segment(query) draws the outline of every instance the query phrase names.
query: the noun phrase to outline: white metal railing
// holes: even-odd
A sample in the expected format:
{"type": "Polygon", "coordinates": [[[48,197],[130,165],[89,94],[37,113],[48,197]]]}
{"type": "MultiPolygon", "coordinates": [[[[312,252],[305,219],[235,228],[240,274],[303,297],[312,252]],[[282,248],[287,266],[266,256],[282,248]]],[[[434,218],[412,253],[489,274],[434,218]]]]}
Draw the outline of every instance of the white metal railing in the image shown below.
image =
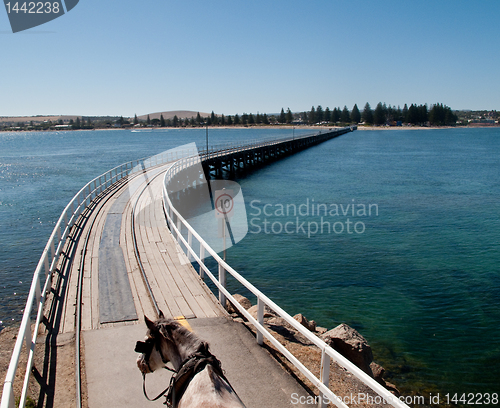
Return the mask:
{"type": "MultiPolygon", "coordinates": [[[[321,132],[317,132],[289,137],[289,136],[278,139],[253,141],[237,144],[230,143],[210,147],[208,157],[205,150],[200,151],[200,155],[205,159],[215,158],[242,151],[262,147],[275,145],[286,142],[293,141],[297,141],[311,137],[318,136],[322,134],[321,132]]],[[[357,126],[351,126],[349,127],[333,129],[325,132],[324,135],[334,132],[351,130],[350,131],[357,129],[357,126]]]]}
{"type": "MultiPolygon", "coordinates": [[[[27,396],[28,384],[33,363],[36,341],[43,314],[46,297],[52,283],[52,275],[55,270],[66,241],[75,222],[85,209],[92,203],[94,199],[113,184],[125,177],[151,167],[176,161],[167,173],[173,176],[172,171],[179,171],[200,161],[196,151],[178,150],[174,149],[152,157],[129,162],[116,167],[95,178],[84,186],[73,198],[64,209],[45,247],[35,270],[16,341],[4,383],[0,408],[15,408],[15,400],[13,385],[17,370],[23,344],[25,342],[28,355],[25,375],[19,403],[19,407],[25,407],[27,396]],[[36,312],[36,316],[33,334],[31,330],[31,315],[36,312]]],[[[256,141],[252,143],[236,144],[228,144],[211,148],[208,153],[204,151],[200,152],[204,158],[211,158],[262,146],[267,146],[293,140],[298,140],[313,136],[309,134],[295,137],[290,137],[268,141],[256,141]]],[[[269,305],[275,305],[262,295],[259,299],[269,305]]],[[[172,212],[168,217],[170,222],[177,211],[170,205],[172,212]]],[[[218,288],[234,302],[231,295],[224,289],[218,288]]],[[[179,216],[179,220],[188,225],[186,221],[179,216]]],[[[211,279],[215,279],[211,273],[207,272],[211,279]]],[[[201,251],[205,251],[205,246],[201,245],[201,251]]],[[[223,270],[220,265],[220,272],[225,276],[223,270]]],[[[194,257],[199,263],[201,258],[194,257]]],[[[176,227],[173,228],[180,235],[176,227]]],[[[188,252],[193,251],[191,246],[188,252]]],[[[262,334],[259,339],[262,343],[262,334]]],[[[263,328],[261,321],[259,326],[263,328]]],[[[231,271],[229,265],[227,270],[231,271]]],[[[292,322],[294,327],[298,326],[292,322]]]]}
{"type": "Polygon", "coordinates": [[[24,407],[26,402],[28,386],[35,350],[36,340],[43,315],[44,304],[52,283],[52,275],[58,263],[67,238],[70,234],[71,229],[82,212],[91,204],[94,199],[113,184],[124,177],[140,172],[145,169],[177,160],[184,156],[189,156],[195,154],[195,150],[188,151],[184,150],[172,150],[149,158],[132,161],[116,167],[97,177],[88,183],[76,194],[63,211],[45,247],[35,270],[19,330],[4,384],[0,408],[15,408],[15,400],[13,385],[24,340],[28,354],[28,358],[22,391],[20,398],[19,407],[24,407]],[[36,310],[36,316],[33,334],[31,330],[31,316],[36,310]]]}
{"type": "Polygon", "coordinates": [[[347,370],[381,396],[383,401],[399,408],[408,408],[408,406],[375,380],[307,329],[254,286],[228,264],[213,250],[172,205],[168,192],[168,183],[176,174],[190,166],[199,163],[200,159],[196,157],[180,159],[168,169],[164,177],[163,194],[163,205],[171,231],[182,249],[181,242],[186,249],[185,253],[190,260],[194,260],[199,266],[201,276],[207,275],[219,291],[219,300],[228,299],[250,323],[254,324],[257,334],[257,342],[262,345],[264,336],[319,390],[323,397],[320,402],[320,406],[325,407],[329,401],[339,407],[346,408],[347,406],[342,398],[335,395],[328,387],[330,375],[330,361],[332,360],[347,370]],[[284,347],[263,325],[265,305],[271,309],[321,350],[321,369],[319,378],[314,375],[304,364],[284,347]],[[257,319],[253,318],[233,297],[226,287],[226,271],[254,295],[257,299],[258,310],[257,319]],[[209,268],[205,265],[204,258],[211,255],[218,265],[218,278],[216,278],[209,268]],[[195,239],[199,245],[199,253],[193,248],[195,239]],[[183,234],[183,228],[187,233],[187,241],[183,234]]]}

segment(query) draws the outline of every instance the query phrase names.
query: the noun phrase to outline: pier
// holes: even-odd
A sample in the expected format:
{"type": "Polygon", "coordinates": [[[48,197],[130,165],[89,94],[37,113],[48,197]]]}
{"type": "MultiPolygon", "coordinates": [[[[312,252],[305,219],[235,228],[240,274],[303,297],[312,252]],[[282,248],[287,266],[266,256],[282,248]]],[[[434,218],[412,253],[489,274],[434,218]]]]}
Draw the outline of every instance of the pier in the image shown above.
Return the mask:
{"type": "MultiPolygon", "coordinates": [[[[310,395],[261,347],[265,339],[283,354],[321,393],[333,400],[335,396],[328,388],[330,362],[335,361],[381,395],[388,397],[390,393],[300,324],[226,263],[187,222],[171,202],[169,191],[195,164],[200,164],[207,178],[225,178],[283,157],[354,130],[356,128],[343,128],[309,136],[219,148],[200,153],[175,151],[121,165],[91,181],[79,191],[63,212],[46,246],[36,270],[12,359],[4,384],[1,408],[13,408],[15,396],[20,397],[20,407],[26,403],[29,383],[41,383],[37,403],[50,407],[85,406],[93,407],[162,405],[163,400],[147,403],[142,392],[142,376],[136,366],[135,342],[142,339],[146,332],[143,315],[155,319],[160,309],[167,316],[181,321],[210,343],[212,352],[220,359],[230,382],[247,407],[290,407],[290,395],[310,395]],[[276,340],[264,325],[264,311],[268,307],[320,349],[322,354],[322,371],[318,379],[301,362],[276,340]],[[224,283],[229,275],[249,290],[257,299],[258,312],[256,319],[236,302],[224,283]],[[28,356],[23,387],[14,387],[14,381],[24,342],[28,356]],[[242,324],[233,321],[226,312],[226,298],[255,329],[256,337],[242,324]],[[211,269],[204,262],[208,256],[218,265],[211,269]],[[207,285],[209,279],[216,289],[215,295],[207,285]],[[68,383],[68,374],[75,379],[68,383]],[[31,324],[33,313],[37,319],[31,324]]],[[[163,390],[169,382],[169,374],[161,372],[148,375],[148,393],[152,394],[163,390]]],[[[196,184],[197,180],[188,180],[187,185],[196,184]]],[[[407,407],[395,400],[394,406],[407,407]]],[[[346,407],[340,400],[336,406],[346,407]]]]}

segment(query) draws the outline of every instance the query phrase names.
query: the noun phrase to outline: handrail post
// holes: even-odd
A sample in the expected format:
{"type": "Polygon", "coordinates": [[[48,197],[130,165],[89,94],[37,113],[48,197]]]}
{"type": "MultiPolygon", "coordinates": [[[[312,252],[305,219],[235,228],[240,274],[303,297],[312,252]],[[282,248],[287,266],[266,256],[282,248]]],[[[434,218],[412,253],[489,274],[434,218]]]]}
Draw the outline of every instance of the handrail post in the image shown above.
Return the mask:
{"type": "MultiPolygon", "coordinates": [[[[264,303],[259,296],[257,299],[257,309],[258,307],[257,314],[257,322],[261,325],[263,325],[264,321],[264,303]]],[[[263,335],[259,328],[255,328],[257,329],[256,339],[258,344],[261,345],[263,344],[263,335]]]]}
{"type": "Polygon", "coordinates": [[[199,267],[200,267],[200,271],[199,271],[201,279],[204,280],[204,270],[202,266],[203,265],[204,265],[205,252],[205,248],[201,242],[200,243],[200,259],[201,263],[199,267]]]}
{"type": "Polygon", "coordinates": [[[49,260],[49,256],[48,252],[49,251],[45,252],[45,257],[44,262],[45,272],[46,278],[47,278],[50,272],[49,260]]]}
{"type": "MultiPolygon", "coordinates": [[[[218,267],[219,277],[219,282],[222,287],[226,288],[226,272],[223,266],[219,262],[219,269],[218,267]]],[[[226,298],[223,292],[219,289],[219,300],[223,308],[226,309],[226,298]]]]}
{"type": "Polygon", "coordinates": [[[36,300],[37,304],[40,304],[41,300],[41,290],[40,275],[41,274],[37,273],[36,280],[36,286],[35,290],[36,300]]]}
{"type": "Polygon", "coordinates": [[[26,351],[28,356],[31,348],[32,339],[31,326],[31,319],[28,315],[27,320],[27,324],[25,328],[24,338],[26,345],[26,351]]]}
{"type": "Polygon", "coordinates": [[[191,262],[192,257],[190,249],[192,248],[192,233],[189,229],[188,234],[188,243],[187,254],[189,262],[191,262]]]}
{"type": "Polygon", "coordinates": [[[177,240],[179,245],[181,245],[181,241],[180,238],[181,234],[181,230],[182,226],[180,218],[178,218],[177,221],[177,240]]]}
{"type": "MultiPolygon", "coordinates": [[[[320,380],[328,389],[329,387],[330,365],[330,356],[327,354],[325,349],[323,349],[322,352],[321,367],[320,376],[320,380]]],[[[320,408],[326,408],[328,405],[328,399],[325,395],[319,392],[320,400],[318,406],[320,408]]]]}

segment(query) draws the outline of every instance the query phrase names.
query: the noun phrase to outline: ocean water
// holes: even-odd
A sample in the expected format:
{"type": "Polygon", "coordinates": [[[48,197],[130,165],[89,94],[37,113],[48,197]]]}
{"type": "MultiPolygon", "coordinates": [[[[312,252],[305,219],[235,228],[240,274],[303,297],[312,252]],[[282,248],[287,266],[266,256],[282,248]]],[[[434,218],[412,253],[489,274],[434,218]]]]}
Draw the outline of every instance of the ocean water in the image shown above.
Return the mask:
{"type": "Polygon", "coordinates": [[[439,130],[402,130],[358,131],[309,149],[264,168],[239,181],[244,192],[249,224],[249,233],[244,240],[228,251],[228,262],[292,315],[299,312],[329,329],[344,322],[359,330],[372,346],[376,360],[390,370],[390,375],[406,394],[414,392],[469,393],[499,392],[500,378],[500,129],[443,129],[439,130]]]}
{"type": "MultiPolygon", "coordinates": [[[[229,263],[292,315],[300,312],[328,329],[344,321],[359,330],[373,347],[376,360],[384,365],[404,392],[474,393],[499,392],[500,376],[500,131],[496,129],[445,129],[441,130],[400,130],[356,131],[266,166],[239,179],[245,199],[249,228],[248,236],[226,253],[229,263]]],[[[205,129],[133,133],[128,130],[56,133],[0,133],[0,318],[4,326],[19,322],[34,269],[53,227],[65,205],[86,182],[114,166],[191,142],[205,146],[205,129]]],[[[210,144],[290,135],[290,130],[210,130],[210,144]]],[[[233,281],[231,289],[243,292],[233,281]]]]}

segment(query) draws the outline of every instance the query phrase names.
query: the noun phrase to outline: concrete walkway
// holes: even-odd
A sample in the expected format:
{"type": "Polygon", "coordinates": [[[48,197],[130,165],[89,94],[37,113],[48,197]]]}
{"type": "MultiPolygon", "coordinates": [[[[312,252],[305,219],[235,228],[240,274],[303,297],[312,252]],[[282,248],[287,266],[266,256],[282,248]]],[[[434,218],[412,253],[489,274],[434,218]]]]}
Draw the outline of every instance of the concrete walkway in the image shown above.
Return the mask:
{"type": "MultiPolygon", "coordinates": [[[[227,377],[247,408],[276,408],[295,407],[291,401],[292,394],[307,395],[302,387],[261,347],[257,344],[254,337],[243,325],[225,317],[188,319],[188,321],[194,332],[209,343],[211,350],[220,360],[227,377]]],[[[142,389],[142,375],[136,365],[136,359],[138,354],[134,352],[135,342],[143,339],[146,333],[146,324],[133,324],[106,328],[83,332],[85,347],[85,361],[88,396],[88,407],[93,408],[128,407],[163,407],[164,397],[152,403],[144,397],[142,389]]],[[[154,397],[166,388],[170,380],[170,371],[162,370],[146,376],[147,389],[149,397],[154,397]]]]}

